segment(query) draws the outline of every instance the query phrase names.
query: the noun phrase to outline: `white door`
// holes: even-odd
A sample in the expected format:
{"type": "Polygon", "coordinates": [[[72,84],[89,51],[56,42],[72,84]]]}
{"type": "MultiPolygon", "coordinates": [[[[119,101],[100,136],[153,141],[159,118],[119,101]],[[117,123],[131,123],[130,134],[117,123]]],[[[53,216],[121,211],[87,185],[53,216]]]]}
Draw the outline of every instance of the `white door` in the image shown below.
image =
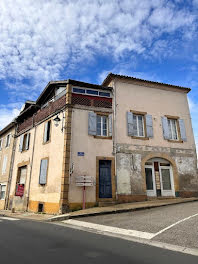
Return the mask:
{"type": "Polygon", "coordinates": [[[153,165],[145,165],[145,169],[146,183],[147,192],[147,196],[156,196],[156,187],[155,178],[154,169],[153,165]]]}
{"type": "Polygon", "coordinates": [[[160,166],[160,174],[161,188],[161,192],[162,196],[175,196],[175,191],[174,186],[173,175],[171,166],[160,166]]]}

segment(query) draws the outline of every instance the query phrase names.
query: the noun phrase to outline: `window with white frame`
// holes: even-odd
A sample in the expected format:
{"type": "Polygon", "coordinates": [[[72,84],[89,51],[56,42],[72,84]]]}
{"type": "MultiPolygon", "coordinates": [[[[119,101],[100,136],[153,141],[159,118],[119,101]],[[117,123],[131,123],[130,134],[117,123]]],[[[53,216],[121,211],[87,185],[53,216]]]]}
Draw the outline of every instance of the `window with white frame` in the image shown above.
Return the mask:
{"type": "Polygon", "coordinates": [[[108,130],[108,118],[107,116],[97,115],[97,135],[100,136],[108,136],[107,132],[108,130]]]}
{"type": "Polygon", "coordinates": [[[169,139],[172,140],[178,140],[178,133],[177,124],[177,120],[175,119],[168,119],[169,136],[169,139]]]}
{"type": "Polygon", "coordinates": [[[143,115],[139,115],[133,114],[133,135],[139,137],[143,137],[145,136],[144,127],[144,117],[143,115]]]}
{"type": "Polygon", "coordinates": [[[6,185],[2,184],[0,184],[0,199],[3,200],[5,199],[6,187],[6,185]]]}
{"type": "Polygon", "coordinates": [[[9,147],[11,138],[11,134],[8,134],[6,137],[5,147],[9,147]]]}
{"type": "Polygon", "coordinates": [[[2,150],[3,143],[3,139],[4,138],[0,139],[0,150],[2,150]]]}

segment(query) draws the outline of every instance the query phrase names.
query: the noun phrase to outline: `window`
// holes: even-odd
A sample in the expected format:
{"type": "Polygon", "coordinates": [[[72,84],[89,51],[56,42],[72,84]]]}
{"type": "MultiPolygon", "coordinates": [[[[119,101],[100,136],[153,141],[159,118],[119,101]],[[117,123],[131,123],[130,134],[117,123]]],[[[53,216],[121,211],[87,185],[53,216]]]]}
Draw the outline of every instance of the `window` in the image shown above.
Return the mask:
{"type": "Polygon", "coordinates": [[[173,119],[168,119],[168,123],[169,135],[169,139],[172,140],[178,140],[178,136],[177,125],[177,120],[173,119]]]}
{"type": "Polygon", "coordinates": [[[27,170],[27,166],[21,166],[23,167],[19,167],[18,171],[18,175],[16,185],[16,191],[15,195],[18,196],[22,197],[24,193],[24,188],[26,180],[27,170]]]}
{"type": "Polygon", "coordinates": [[[50,140],[50,136],[51,124],[51,120],[49,120],[49,121],[45,123],[44,130],[44,143],[48,142],[50,140]]]}
{"type": "Polygon", "coordinates": [[[106,139],[110,139],[112,136],[112,114],[110,113],[104,113],[98,114],[94,112],[89,112],[88,115],[88,134],[93,136],[97,136],[106,137],[106,139]]]}
{"type": "Polygon", "coordinates": [[[86,90],[86,93],[89,94],[94,95],[98,95],[98,91],[94,90],[86,90]]]}
{"type": "Polygon", "coordinates": [[[97,90],[87,89],[77,88],[73,88],[73,93],[86,94],[97,96],[106,97],[111,97],[111,96],[110,92],[101,92],[97,90]]]}
{"type": "Polygon", "coordinates": [[[7,156],[4,156],[2,168],[2,174],[5,174],[6,173],[7,161],[7,156]]]}
{"type": "Polygon", "coordinates": [[[25,150],[28,150],[29,149],[30,137],[30,133],[26,133],[26,134],[20,136],[19,151],[21,152],[25,150]]]}
{"type": "Polygon", "coordinates": [[[40,168],[39,183],[41,185],[45,185],[47,180],[47,176],[48,164],[48,159],[46,158],[47,159],[42,159],[41,161],[40,168]]]}
{"type": "Polygon", "coordinates": [[[6,185],[0,184],[0,199],[3,200],[5,199],[6,187],[6,185]]]}
{"type": "Polygon", "coordinates": [[[99,95],[105,97],[110,97],[110,93],[104,92],[99,92],[99,95]]]}
{"type": "Polygon", "coordinates": [[[0,139],[0,150],[2,150],[3,143],[3,139],[0,139]]]}
{"type": "Polygon", "coordinates": [[[6,140],[5,147],[9,147],[11,138],[11,134],[8,134],[6,138],[6,140]]]}
{"type": "Polygon", "coordinates": [[[100,136],[107,136],[107,118],[108,120],[107,116],[103,116],[97,115],[97,135],[100,136]]]}
{"type": "Polygon", "coordinates": [[[76,93],[86,94],[85,93],[85,89],[75,88],[73,88],[73,92],[76,93]]]}
{"type": "Polygon", "coordinates": [[[133,114],[133,135],[139,137],[144,137],[145,133],[144,132],[144,117],[143,115],[139,115],[133,114]]]}

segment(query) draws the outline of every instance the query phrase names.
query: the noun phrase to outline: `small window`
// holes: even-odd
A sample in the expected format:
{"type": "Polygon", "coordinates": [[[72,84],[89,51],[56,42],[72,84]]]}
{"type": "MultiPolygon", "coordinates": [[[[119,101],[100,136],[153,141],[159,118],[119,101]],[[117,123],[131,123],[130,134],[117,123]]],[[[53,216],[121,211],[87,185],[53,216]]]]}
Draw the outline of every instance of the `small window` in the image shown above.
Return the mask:
{"type": "Polygon", "coordinates": [[[99,92],[99,96],[108,97],[110,97],[110,93],[104,92],[99,92]]]}
{"type": "Polygon", "coordinates": [[[20,140],[19,147],[19,151],[21,152],[25,150],[28,150],[29,149],[30,137],[30,133],[25,133],[27,134],[21,135],[20,140]]]}
{"type": "Polygon", "coordinates": [[[144,137],[145,136],[144,127],[144,117],[143,115],[139,115],[133,114],[133,130],[134,136],[140,137],[144,137]]]}
{"type": "Polygon", "coordinates": [[[50,134],[51,130],[50,132],[51,128],[51,120],[49,120],[49,121],[45,123],[44,134],[44,143],[48,142],[50,140],[50,136],[51,132],[50,134]]]}
{"type": "Polygon", "coordinates": [[[168,119],[169,136],[169,139],[174,140],[178,140],[178,133],[177,124],[177,120],[175,119],[168,119]]]}
{"type": "Polygon", "coordinates": [[[3,200],[5,199],[6,187],[6,185],[2,185],[1,183],[0,188],[0,199],[3,200]]]}
{"type": "Polygon", "coordinates": [[[107,116],[103,116],[97,115],[97,135],[100,136],[107,136],[107,128],[108,130],[107,125],[108,118],[107,116]]]}
{"type": "Polygon", "coordinates": [[[0,139],[0,150],[2,150],[3,143],[3,139],[0,139]]]}
{"type": "Polygon", "coordinates": [[[76,93],[85,94],[85,89],[75,88],[73,88],[73,92],[76,93]]]}
{"type": "Polygon", "coordinates": [[[10,144],[11,134],[9,134],[6,136],[6,140],[5,147],[9,147],[10,144]]]}
{"type": "Polygon", "coordinates": [[[98,91],[92,90],[88,90],[87,88],[86,93],[89,94],[94,95],[98,95],[98,91]]]}
{"type": "Polygon", "coordinates": [[[40,168],[39,183],[41,185],[45,185],[47,181],[47,177],[48,163],[48,159],[42,159],[41,161],[40,168]]]}

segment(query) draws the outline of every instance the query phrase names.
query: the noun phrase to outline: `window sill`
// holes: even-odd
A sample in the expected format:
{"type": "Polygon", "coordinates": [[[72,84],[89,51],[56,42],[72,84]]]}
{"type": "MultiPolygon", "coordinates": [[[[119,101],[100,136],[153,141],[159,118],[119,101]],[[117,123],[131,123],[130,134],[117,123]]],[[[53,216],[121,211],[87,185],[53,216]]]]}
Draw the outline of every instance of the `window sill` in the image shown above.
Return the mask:
{"type": "Polygon", "coordinates": [[[143,137],[131,136],[132,139],[147,140],[149,140],[149,138],[147,137],[143,137]]]}
{"type": "Polygon", "coordinates": [[[94,138],[101,139],[112,139],[112,136],[94,136],[94,138]]]}
{"type": "Polygon", "coordinates": [[[176,143],[183,143],[185,141],[179,140],[172,140],[168,139],[167,141],[169,142],[176,143]]]}
{"type": "Polygon", "coordinates": [[[51,140],[46,141],[48,142],[44,142],[41,144],[45,145],[51,142],[51,140]]]}

